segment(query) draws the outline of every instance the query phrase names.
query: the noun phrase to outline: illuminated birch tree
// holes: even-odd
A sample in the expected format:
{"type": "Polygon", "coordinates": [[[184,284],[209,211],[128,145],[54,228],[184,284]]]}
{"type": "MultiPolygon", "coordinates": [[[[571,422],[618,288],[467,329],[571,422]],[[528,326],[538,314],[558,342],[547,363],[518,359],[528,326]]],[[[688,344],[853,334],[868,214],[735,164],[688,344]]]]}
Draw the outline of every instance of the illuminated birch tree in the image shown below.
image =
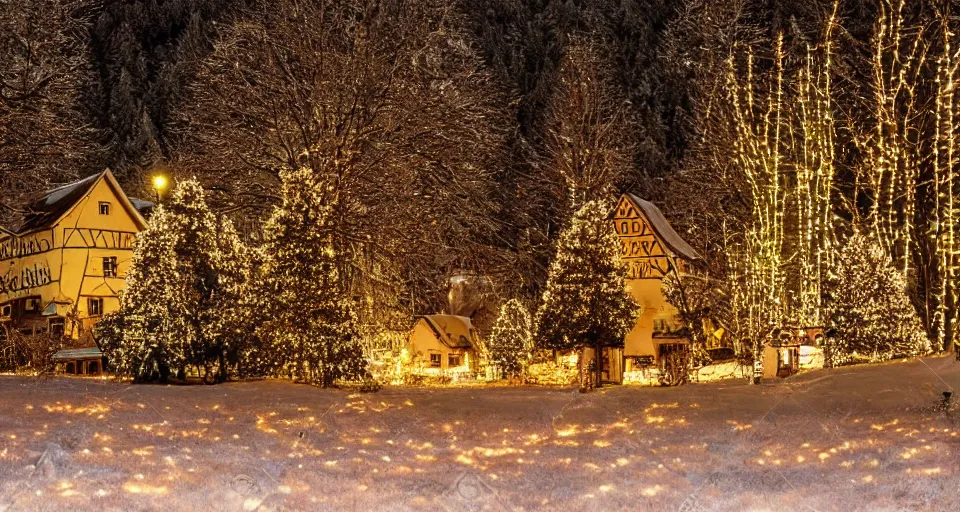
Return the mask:
{"type": "Polygon", "coordinates": [[[933,188],[934,207],[927,232],[933,247],[936,282],[927,284],[934,292],[934,308],[930,322],[938,349],[948,350],[954,344],[957,313],[957,253],[958,249],[956,235],[958,216],[956,197],[958,154],[956,144],[958,117],[956,84],[960,51],[954,47],[953,38],[954,34],[950,26],[948,13],[944,13],[942,25],[942,49],[937,61],[935,115],[935,132],[932,146],[933,188]]]}
{"type": "Polygon", "coordinates": [[[760,344],[767,331],[782,324],[786,313],[783,255],[785,232],[784,218],[788,192],[784,179],[783,167],[786,162],[785,102],[782,35],[777,41],[773,56],[773,71],[766,79],[766,95],[759,95],[760,85],[754,73],[754,52],[746,48],[745,80],[741,83],[734,59],[729,60],[727,82],[731,111],[736,132],[732,158],[740,172],[744,185],[744,199],[750,206],[750,218],[741,242],[737,244],[732,261],[741,268],[737,279],[743,279],[743,310],[748,314],[748,337],[754,345],[755,357],[759,357],[760,344]]]}
{"type": "Polygon", "coordinates": [[[799,140],[794,142],[795,187],[791,204],[795,224],[793,234],[795,238],[794,246],[799,274],[795,279],[797,292],[791,316],[803,326],[819,326],[823,324],[822,309],[822,285],[834,261],[837,232],[834,223],[834,190],[836,147],[835,107],[832,92],[833,37],[837,27],[837,2],[826,23],[821,46],[808,45],[805,61],[797,72],[796,95],[793,105],[791,132],[799,140]]]}
{"type": "Polygon", "coordinates": [[[883,248],[893,259],[897,268],[905,274],[910,270],[912,257],[915,246],[914,236],[917,186],[922,158],[920,139],[920,107],[918,99],[918,84],[928,56],[929,43],[925,40],[922,28],[905,26],[904,16],[905,0],[883,0],[880,4],[873,41],[872,72],[873,105],[871,109],[874,120],[873,132],[864,136],[860,143],[866,153],[859,184],[870,197],[871,205],[867,214],[868,225],[883,248]]]}

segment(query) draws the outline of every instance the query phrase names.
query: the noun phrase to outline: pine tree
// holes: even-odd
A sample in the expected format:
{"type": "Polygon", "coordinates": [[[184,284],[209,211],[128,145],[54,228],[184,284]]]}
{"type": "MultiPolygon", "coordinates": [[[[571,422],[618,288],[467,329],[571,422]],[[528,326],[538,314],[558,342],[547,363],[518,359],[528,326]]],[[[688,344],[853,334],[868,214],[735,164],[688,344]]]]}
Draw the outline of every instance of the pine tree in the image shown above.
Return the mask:
{"type": "Polygon", "coordinates": [[[863,234],[856,233],[847,243],[838,256],[835,267],[828,282],[828,324],[834,335],[829,347],[834,364],[856,356],[879,360],[920,355],[930,350],[930,343],[923,331],[919,317],[908,296],[906,279],[880,245],[863,234]]]}
{"type": "MultiPolygon", "coordinates": [[[[241,359],[256,358],[260,354],[253,354],[254,348],[252,336],[253,327],[249,289],[250,285],[250,251],[240,238],[231,220],[224,216],[217,218],[216,257],[217,279],[211,299],[210,322],[204,326],[206,339],[211,340],[215,348],[214,352],[218,356],[219,380],[226,380],[228,366],[236,367],[240,370],[241,359]]],[[[249,367],[244,370],[245,374],[255,369],[249,367]]]]}
{"type": "Polygon", "coordinates": [[[216,325],[223,312],[219,310],[215,295],[217,290],[220,271],[219,245],[216,219],[207,205],[202,188],[196,180],[188,179],[179,182],[165,204],[167,215],[165,224],[174,258],[174,278],[168,281],[170,298],[180,301],[173,308],[182,313],[167,320],[187,350],[187,363],[204,369],[204,378],[212,378],[212,367],[222,361],[223,351],[222,344],[210,337],[207,326],[216,325]]]}
{"type": "Polygon", "coordinates": [[[500,308],[499,315],[492,328],[492,332],[487,344],[491,361],[506,374],[514,376],[522,373],[529,363],[533,348],[530,313],[518,299],[511,299],[500,308]]]}
{"type": "Polygon", "coordinates": [[[310,169],[282,171],[282,202],[266,225],[264,251],[266,259],[259,279],[261,283],[260,297],[267,298],[264,305],[265,317],[258,332],[267,341],[276,369],[290,371],[296,379],[328,387],[338,379],[354,379],[362,376],[364,365],[351,302],[341,279],[331,240],[329,225],[332,210],[327,200],[328,185],[310,169]]]}
{"type": "Polygon", "coordinates": [[[177,278],[176,257],[173,251],[174,243],[169,227],[169,213],[162,205],[156,207],[150,219],[147,229],[137,234],[131,265],[126,276],[126,286],[122,296],[120,311],[98,330],[98,337],[103,337],[102,348],[118,374],[133,376],[135,380],[148,379],[158,375],[164,380],[171,368],[182,368],[188,363],[187,348],[174,327],[174,322],[185,313],[182,309],[183,301],[174,296],[177,289],[173,284],[177,278]]]}
{"type": "MultiPolygon", "coordinates": [[[[634,325],[638,310],[637,305],[629,295],[625,284],[626,270],[620,261],[621,243],[607,215],[607,209],[600,202],[592,201],[583,205],[573,217],[570,225],[560,236],[557,253],[550,267],[546,287],[537,317],[537,341],[543,348],[563,350],[593,347],[599,363],[601,347],[622,346],[624,337],[634,325]]],[[[597,363],[598,377],[602,368],[597,363]]]]}
{"type": "Polygon", "coordinates": [[[182,373],[190,365],[195,366],[207,382],[227,380],[230,366],[237,366],[252,327],[249,304],[246,300],[249,270],[248,252],[228,219],[216,219],[207,206],[203,190],[195,180],[189,179],[179,183],[165,204],[156,208],[146,229],[137,236],[131,267],[127,274],[121,309],[98,330],[104,350],[119,374],[132,375],[135,379],[164,378],[173,370],[182,373]]]}

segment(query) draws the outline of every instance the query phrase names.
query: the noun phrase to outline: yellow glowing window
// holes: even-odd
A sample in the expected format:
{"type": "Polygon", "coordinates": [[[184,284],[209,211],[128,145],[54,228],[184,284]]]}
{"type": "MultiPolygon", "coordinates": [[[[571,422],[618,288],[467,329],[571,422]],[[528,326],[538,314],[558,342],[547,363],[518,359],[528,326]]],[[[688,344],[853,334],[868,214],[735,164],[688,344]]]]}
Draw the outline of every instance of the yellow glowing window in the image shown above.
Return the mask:
{"type": "Polygon", "coordinates": [[[437,353],[434,353],[430,354],[430,366],[436,368],[442,367],[441,366],[441,354],[437,353]]]}
{"type": "Polygon", "coordinates": [[[88,298],[88,314],[91,316],[98,316],[103,314],[103,298],[88,298]]]}
{"type": "Polygon", "coordinates": [[[117,273],[117,257],[103,257],[103,273],[104,277],[116,277],[117,273]]]}

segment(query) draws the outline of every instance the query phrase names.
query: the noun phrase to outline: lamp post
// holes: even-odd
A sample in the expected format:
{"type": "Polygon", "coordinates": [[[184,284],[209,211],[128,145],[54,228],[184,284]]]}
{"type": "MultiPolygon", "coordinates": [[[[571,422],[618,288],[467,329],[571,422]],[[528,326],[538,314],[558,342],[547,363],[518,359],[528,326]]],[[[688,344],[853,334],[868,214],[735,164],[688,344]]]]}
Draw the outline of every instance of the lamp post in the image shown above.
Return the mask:
{"type": "Polygon", "coordinates": [[[161,193],[167,188],[168,184],[168,180],[165,176],[161,175],[155,175],[152,180],[152,184],[156,194],[157,203],[159,203],[161,199],[161,193]]]}

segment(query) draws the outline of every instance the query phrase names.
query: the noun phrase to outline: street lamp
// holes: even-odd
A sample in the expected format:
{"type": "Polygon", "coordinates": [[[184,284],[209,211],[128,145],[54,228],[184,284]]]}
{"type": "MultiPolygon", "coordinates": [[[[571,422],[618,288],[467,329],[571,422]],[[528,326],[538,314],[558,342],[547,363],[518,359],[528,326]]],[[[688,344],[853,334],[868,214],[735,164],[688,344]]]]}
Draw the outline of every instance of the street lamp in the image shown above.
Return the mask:
{"type": "Polygon", "coordinates": [[[167,188],[168,184],[168,180],[165,176],[161,175],[155,175],[152,180],[153,187],[156,193],[157,203],[159,203],[161,198],[161,193],[167,188]]]}

